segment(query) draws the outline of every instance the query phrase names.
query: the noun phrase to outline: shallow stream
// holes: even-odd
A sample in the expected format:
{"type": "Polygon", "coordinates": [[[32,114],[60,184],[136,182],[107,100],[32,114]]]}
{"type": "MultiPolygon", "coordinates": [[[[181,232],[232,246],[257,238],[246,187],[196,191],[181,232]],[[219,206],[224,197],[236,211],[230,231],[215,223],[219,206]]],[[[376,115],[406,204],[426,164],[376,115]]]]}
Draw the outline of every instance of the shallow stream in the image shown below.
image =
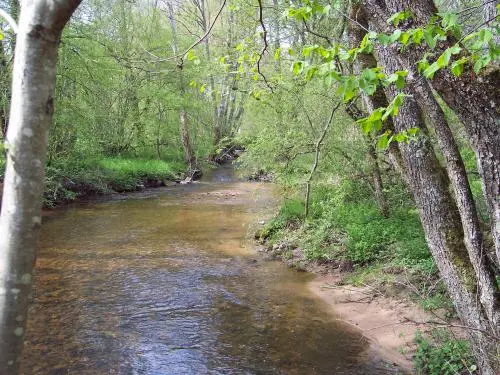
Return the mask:
{"type": "Polygon", "coordinates": [[[385,374],[389,371],[359,333],[330,314],[323,302],[310,295],[306,289],[312,275],[291,270],[280,262],[266,260],[257,253],[252,243],[252,233],[277,200],[271,184],[234,181],[230,168],[222,168],[200,183],[116,196],[109,200],[80,203],[53,211],[44,220],[37,269],[34,303],[30,312],[23,368],[23,374],[123,374],[172,375],[185,374],[385,374]]]}

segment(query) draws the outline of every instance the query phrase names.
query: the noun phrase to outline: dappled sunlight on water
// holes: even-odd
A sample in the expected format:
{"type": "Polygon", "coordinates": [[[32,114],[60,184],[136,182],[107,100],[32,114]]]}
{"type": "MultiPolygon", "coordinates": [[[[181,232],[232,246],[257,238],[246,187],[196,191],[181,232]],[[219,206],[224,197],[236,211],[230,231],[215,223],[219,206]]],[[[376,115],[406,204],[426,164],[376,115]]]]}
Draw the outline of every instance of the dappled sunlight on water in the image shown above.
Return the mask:
{"type": "Polygon", "coordinates": [[[273,185],[230,181],[230,174],[218,171],[213,182],[129,195],[122,199],[82,204],[60,210],[45,221],[37,264],[35,302],[31,308],[23,367],[24,374],[360,374],[387,373],[382,362],[366,353],[368,345],[359,334],[329,315],[323,303],[307,294],[306,284],[312,276],[287,269],[282,263],[262,260],[256,253],[248,234],[273,203],[273,185]]]}

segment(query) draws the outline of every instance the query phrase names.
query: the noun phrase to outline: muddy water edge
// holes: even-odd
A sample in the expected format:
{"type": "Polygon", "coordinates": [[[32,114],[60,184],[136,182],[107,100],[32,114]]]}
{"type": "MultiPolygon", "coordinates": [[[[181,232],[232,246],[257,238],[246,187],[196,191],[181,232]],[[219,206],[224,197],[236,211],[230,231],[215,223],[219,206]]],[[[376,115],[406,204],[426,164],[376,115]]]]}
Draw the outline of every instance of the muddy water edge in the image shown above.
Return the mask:
{"type": "Polygon", "coordinates": [[[104,201],[81,202],[51,212],[44,220],[37,262],[34,301],[30,310],[22,374],[156,374],[377,374],[398,373],[397,369],[383,360],[358,331],[334,317],[325,302],[310,293],[308,285],[313,275],[293,271],[280,262],[262,259],[253,247],[251,233],[276,203],[275,188],[271,184],[236,181],[229,167],[214,171],[201,183],[116,196],[104,201]]]}

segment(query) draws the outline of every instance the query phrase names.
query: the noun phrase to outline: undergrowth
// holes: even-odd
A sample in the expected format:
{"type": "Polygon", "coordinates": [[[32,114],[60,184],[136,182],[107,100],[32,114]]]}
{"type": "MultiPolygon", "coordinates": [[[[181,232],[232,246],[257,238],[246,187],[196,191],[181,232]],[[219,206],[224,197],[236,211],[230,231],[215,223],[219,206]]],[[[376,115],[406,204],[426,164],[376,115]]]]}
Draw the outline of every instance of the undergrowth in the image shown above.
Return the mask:
{"type": "Polygon", "coordinates": [[[415,340],[417,348],[413,361],[417,374],[428,375],[446,375],[469,374],[475,374],[478,368],[474,363],[473,357],[471,353],[469,342],[466,340],[455,338],[448,330],[442,329],[436,329],[425,335],[418,331],[415,340]]]}

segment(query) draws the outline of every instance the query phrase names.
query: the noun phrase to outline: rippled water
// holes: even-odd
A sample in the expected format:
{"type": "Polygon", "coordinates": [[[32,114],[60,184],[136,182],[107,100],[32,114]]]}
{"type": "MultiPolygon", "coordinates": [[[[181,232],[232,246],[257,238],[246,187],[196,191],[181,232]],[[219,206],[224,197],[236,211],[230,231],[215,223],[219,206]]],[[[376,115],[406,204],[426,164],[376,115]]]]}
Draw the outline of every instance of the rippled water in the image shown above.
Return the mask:
{"type": "Polygon", "coordinates": [[[310,374],[387,374],[382,362],[369,353],[368,344],[359,334],[330,315],[322,302],[308,295],[306,286],[311,276],[288,269],[281,263],[262,259],[254,249],[248,235],[273,202],[272,185],[231,181],[229,172],[224,169],[213,173],[211,181],[194,185],[161,189],[129,195],[103,202],[90,202],[55,211],[44,222],[38,259],[34,302],[30,314],[23,368],[23,374],[310,374]]]}

